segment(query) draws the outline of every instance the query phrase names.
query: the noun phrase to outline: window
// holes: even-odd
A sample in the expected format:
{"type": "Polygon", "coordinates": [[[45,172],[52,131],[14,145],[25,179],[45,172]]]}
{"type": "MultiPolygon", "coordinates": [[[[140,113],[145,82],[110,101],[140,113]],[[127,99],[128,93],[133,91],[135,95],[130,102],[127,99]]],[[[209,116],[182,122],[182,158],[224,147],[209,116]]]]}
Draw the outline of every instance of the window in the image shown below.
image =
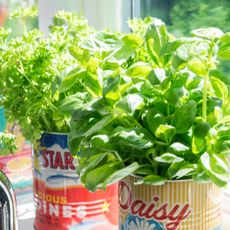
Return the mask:
{"type": "Polygon", "coordinates": [[[48,26],[51,24],[52,18],[56,11],[60,10],[75,11],[84,15],[88,18],[90,24],[96,28],[100,29],[104,28],[108,28],[112,30],[120,30],[128,32],[129,30],[126,21],[130,18],[132,13],[131,8],[131,0],[77,0],[79,1],[73,0],[55,0],[55,4],[51,1],[43,0],[39,0],[39,17],[40,27],[42,31],[48,32],[48,26]]]}
{"type": "Polygon", "coordinates": [[[177,35],[184,35],[188,34],[193,29],[203,27],[217,27],[221,29],[226,32],[230,30],[230,0],[195,0],[191,1],[179,0],[141,0],[140,13],[142,18],[149,16],[160,18],[167,24],[169,25],[169,28],[173,34],[177,35]]]}
{"type": "Polygon", "coordinates": [[[11,13],[20,8],[25,8],[29,6],[32,6],[37,7],[38,0],[22,0],[24,1],[16,0],[0,0],[0,26],[3,26],[11,29],[12,31],[12,35],[10,36],[16,36],[21,34],[25,29],[30,30],[30,29],[38,27],[38,18],[36,17],[32,18],[26,17],[22,18],[20,17],[16,17],[12,20],[9,20],[11,13]]]}

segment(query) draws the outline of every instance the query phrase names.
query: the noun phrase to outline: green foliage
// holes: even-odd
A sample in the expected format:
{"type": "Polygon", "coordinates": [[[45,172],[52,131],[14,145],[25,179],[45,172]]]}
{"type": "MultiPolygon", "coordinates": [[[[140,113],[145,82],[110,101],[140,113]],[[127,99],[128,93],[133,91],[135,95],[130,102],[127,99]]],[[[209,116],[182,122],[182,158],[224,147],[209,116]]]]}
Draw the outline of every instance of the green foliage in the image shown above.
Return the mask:
{"type": "Polygon", "coordinates": [[[85,19],[75,14],[60,12],[55,16],[50,35],[46,38],[37,30],[29,31],[19,38],[6,40],[7,31],[1,31],[0,82],[3,89],[1,101],[10,120],[17,120],[26,138],[35,142],[43,131],[58,132],[69,132],[69,146],[72,153],[79,158],[79,166],[77,170],[85,186],[92,191],[119,180],[130,174],[141,176],[137,183],[161,184],[170,179],[178,179],[211,180],[219,186],[224,186],[228,179],[228,166],[225,158],[229,153],[230,122],[229,93],[229,78],[220,71],[217,64],[223,57],[228,59],[229,35],[216,28],[194,29],[191,37],[177,38],[168,33],[166,26],[161,20],[153,18],[144,21],[138,20],[131,23],[133,28],[140,28],[140,25],[145,25],[142,31],[135,30],[130,34],[96,31],[89,27],[85,19]]]}
{"type": "Polygon", "coordinates": [[[7,155],[11,153],[14,153],[17,149],[16,145],[15,144],[15,136],[11,134],[7,133],[0,132],[0,156],[7,155]]]}
{"type": "MultiPolygon", "coordinates": [[[[2,98],[1,103],[4,107],[9,121],[17,121],[19,124],[25,137],[33,142],[39,138],[41,131],[62,132],[69,132],[69,126],[70,114],[60,111],[59,107],[62,101],[64,102],[68,96],[80,91],[81,86],[76,83],[80,80],[73,77],[72,70],[78,66],[78,62],[69,54],[69,49],[72,44],[77,44],[84,41],[84,37],[90,34],[92,30],[88,25],[86,20],[82,17],[72,13],[59,12],[55,17],[55,22],[52,27],[50,35],[46,37],[39,31],[35,29],[25,33],[21,36],[16,38],[6,39],[7,30],[1,30],[0,59],[0,82],[2,98]],[[69,77],[71,81],[76,86],[66,87],[69,77]],[[71,70],[65,68],[71,64],[71,70]]],[[[32,12],[20,9],[17,14],[22,13],[26,15],[31,14],[32,12]]],[[[78,97],[72,98],[76,101],[78,97]]]]}
{"type": "Polygon", "coordinates": [[[180,33],[180,35],[189,35],[191,30],[203,27],[216,27],[221,29],[226,32],[230,30],[229,19],[230,21],[230,14],[229,10],[230,4],[228,0],[218,0],[220,1],[212,0],[195,0],[191,1],[177,0],[174,3],[172,8],[170,12],[170,17],[172,26],[170,26],[170,31],[180,33]]]}
{"type": "MultiPolygon", "coordinates": [[[[117,34],[109,35],[111,39],[107,39],[98,32],[85,40],[84,53],[90,53],[90,58],[86,56],[89,62],[93,60],[90,73],[90,81],[88,81],[88,67],[82,62],[74,73],[85,72],[84,76],[77,74],[80,82],[90,97],[85,100],[77,99],[75,106],[70,99],[72,117],[69,144],[72,153],[78,156],[80,164],[78,168],[82,181],[88,189],[93,191],[99,188],[105,188],[106,183],[112,183],[130,174],[134,174],[141,177],[136,183],[161,184],[168,179],[178,179],[211,180],[219,186],[224,186],[228,179],[228,166],[225,158],[229,152],[230,117],[229,104],[229,86],[225,85],[228,79],[218,68],[218,62],[222,57],[221,49],[229,47],[228,42],[228,35],[215,28],[192,30],[192,37],[175,38],[167,32],[165,24],[158,19],[150,18],[143,21],[138,19],[130,23],[134,32],[128,35],[124,34],[117,34]],[[145,25],[141,31],[137,29],[145,25]],[[97,180],[93,179],[96,175],[98,176],[97,180]]],[[[78,55],[73,54],[77,61],[81,60],[78,55]]],[[[73,46],[72,50],[77,50],[80,46],[73,46]]],[[[72,86],[70,81],[65,87],[72,86]]]]}
{"type": "MultiPolygon", "coordinates": [[[[172,7],[169,12],[170,16],[169,29],[173,34],[180,36],[185,36],[189,35],[190,31],[197,28],[214,27],[218,28],[226,32],[230,31],[230,0],[218,0],[220,1],[212,0],[197,0],[189,1],[179,0],[175,0],[172,7]]],[[[222,62],[219,67],[226,73],[229,73],[230,69],[229,66],[229,58],[228,61],[222,62]]],[[[229,50],[225,50],[224,48],[219,51],[221,58],[225,58],[226,55],[229,55],[229,50]]]]}

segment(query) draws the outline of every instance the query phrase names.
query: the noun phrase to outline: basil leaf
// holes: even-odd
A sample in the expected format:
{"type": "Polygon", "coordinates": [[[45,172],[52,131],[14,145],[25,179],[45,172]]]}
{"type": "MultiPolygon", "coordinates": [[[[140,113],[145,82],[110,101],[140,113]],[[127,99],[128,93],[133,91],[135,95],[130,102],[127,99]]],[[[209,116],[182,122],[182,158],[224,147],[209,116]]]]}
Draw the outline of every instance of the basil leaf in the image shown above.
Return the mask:
{"type": "Polygon", "coordinates": [[[167,180],[168,179],[157,175],[149,175],[145,177],[144,178],[139,180],[135,182],[135,185],[139,185],[144,183],[145,184],[151,185],[158,186],[165,184],[165,183],[167,180]]]}
{"type": "Polygon", "coordinates": [[[116,145],[120,145],[122,147],[131,147],[135,149],[143,149],[150,148],[152,145],[151,141],[146,139],[146,137],[142,130],[134,129],[135,130],[130,129],[120,128],[122,129],[117,131],[115,130],[113,135],[112,135],[110,140],[111,144],[113,141],[116,145]]]}
{"type": "Polygon", "coordinates": [[[202,137],[193,136],[192,139],[192,152],[195,154],[201,153],[204,149],[206,145],[206,139],[202,137]]]}
{"type": "Polygon", "coordinates": [[[224,43],[220,48],[218,52],[219,57],[223,59],[229,60],[230,58],[230,42],[228,43],[224,43]]]}
{"type": "Polygon", "coordinates": [[[219,156],[216,154],[210,154],[206,152],[200,157],[202,167],[205,172],[210,178],[217,186],[225,186],[227,183],[229,178],[228,175],[229,171],[228,167],[228,163],[222,158],[224,157],[219,156]]]}
{"type": "Polygon", "coordinates": [[[171,164],[174,163],[184,161],[184,158],[180,157],[177,156],[177,155],[170,153],[166,153],[162,154],[162,155],[155,158],[154,160],[161,163],[171,164]]]}
{"type": "Polygon", "coordinates": [[[176,177],[178,179],[185,177],[187,177],[197,173],[197,165],[195,164],[189,164],[187,165],[186,165],[180,168],[173,177],[176,177]]]}
{"type": "Polygon", "coordinates": [[[135,162],[126,167],[122,169],[117,171],[114,173],[108,178],[106,180],[104,183],[105,188],[107,184],[112,184],[117,182],[121,180],[130,175],[131,175],[141,167],[138,163],[135,162]]]}
{"type": "Polygon", "coordinates": [[[177,133],[185,133],[190,129],[193,124],[195,120],[196,114],[196,102],[191,100],[184,104],[176,110],[175,115],[175,125],[177,133]]]}
{"type": "Polygon", "coordinates": [[[178,142],[175,142],[169,146],[169,151],[176,154],[177,155],[182,155],[187,153],[190,149],[189,147],[183,144],[178,142]]]}
{"type": "Polygon", "coordinates": [[[151,109],[147,112],[146,117],[146,119],[147,125],[150,130],[154,135],[155,133],[155,132],[160,125],[166,123],[166,119],[164,115],[156,110],[157,109],[151,109]]]}
{"type": "Polygon", "coordinates": [[[126,72],[127,75],[132,78],[136,78],[145,79],[149,74],[152,68],[151,67],[149,64],[140,62],[138,62],[128,68],[126,72]]]}
{"type": "Polygon", "coordinates": [[[201,60],[197,58],[195,58],[191,59],[188,63],[188,68],[193,72],[199,76],[205,76],[207,74],[207,70],[205,65],[201,60]]]}
{"type": "Polygon", "coordinates": [[[175,136],[176,132],[176,131],[175,127],[168,125],[166,125],[160,124],[158,128],[156,129],[155,134],[156,137],[166,142],[166,143],[170,143],[174,136],[175,136]]]}
{"type": "Polygon", "coordinates": [[[116,110],[118,110],[119,113],[126,113],[130,115],[132,115],[135,111],[136,109],[140,109],[143,104],[143,98],[138,94],[130,94],[124,97],[120,100],[119,100],[115,106],[116,110]]]}
{"type": "Polygon", "coordinates": [[[219,79],[214,77],[210,77],[211,83],[215,93],[218,98],[223,99],[223,100],[227,98],[228,96],[229,95],[227,86],[219,79]]]}
{"type": "Polygon", "coordinates": [[[202,138],[206,137],[208,133],[210,128],[211,128],[210,124],[206,122],[201,122],[197,124],[194,129],[193,133],[196,137],[201,138],[202,138]]]}
{"type": "Polygon", "coordinates": [[[166,43],[168,39],[167,29],[166,28],[165,23],[160,20],[155,18],[152,20],[152,24],[149,27],[146,33],[146,36],[145,36],[148,52],[150,56],[155,63],[159,65],[160,63],[159,55],[162,48],[166,43]]]}
{"type": "Polygon", "coordinates": [[[107,178],[108,178],[114,173],[122,169],[122,167],[121,163],[107,163],[92,170],[87,173],[83,182],[88,190],[92,191],[96,191],[96,189],[105,189],[106,187],[105,182],[107,178]]]}
{"type": "Polygon", "coordinates": [[[178,171],[183,167],[189,165],[189,163],[184,161],[180,162],[178,162],[172,163],[169,167],[167,171],[167,173],[170,179],[175,178],[178,171]]]}
{"type": "Polygon", "coordinates": [[[163,82],[166,78],[166,74],[164,69],[158,68],[154,68],[151,72],[148,77],[149,80],[152,85],[158,85],[163,82]]]}

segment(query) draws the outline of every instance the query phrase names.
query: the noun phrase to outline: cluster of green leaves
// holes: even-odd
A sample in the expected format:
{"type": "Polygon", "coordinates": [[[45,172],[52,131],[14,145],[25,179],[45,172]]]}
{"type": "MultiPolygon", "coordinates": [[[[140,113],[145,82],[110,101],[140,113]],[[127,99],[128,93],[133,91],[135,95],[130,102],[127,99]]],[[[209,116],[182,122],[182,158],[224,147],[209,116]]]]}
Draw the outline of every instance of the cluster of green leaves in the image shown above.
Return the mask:
{"type": "Polygon", "coordinates": [[[0,132],[0,156],[7,155],[15,152],[17,149],[15,142],[15,136],[11,134],[0,132]]]}
{"type": "Polygon", "coordinates": [[[63,90],[75,86],[76,82],[82,84],[84,95],[78,93],[68,97],[62,107],[72,114],[71,129],[69,137],[69,145],[71,152],[79,158],[79,164],[78,171],[81,176],[81,180],[89,190],[96,190],[132,174],[140,176],[137,183],[162,184],[167,180],[178,179],[211,180],[219,186],[223,186],[227,183],[229,170],[226,157],[229,153],[230,141],[230,105],[229,88],[226,84],[229,80],[229,76],[225,76],[218,68],[218,63],[222,58],[229,59],[230,35],[216,28],[199,29],[192,31],[192,37],[176,38],[169,34],[165,25],[161,20],[153,18],[142,22],[138,19],[131,24],[134,32],[129,34],[114,34],[103,32],[96,32],[77,45],[72,53],[80,65],[66,75],[62,83],[63,90]],[[138,29],[140,24],[148,24],[145,32],[138,29]]]}
{"type": "MultiPolygon", "coordinates": [[[[85,18],[76,14],[62,12],[58,12],[54,18],[54,23],[51,28],[51,32],[47,38],[39,30],[35,29],[25,33],[21,36],[16,38],[8,38],[9,32],[1,28],[0,37],[0,81],[1,93],[0,104],[4,106],[7,118],[11,122],[17,121],[19,124],[25,137],[33,142],[40,138],[41,131],[60,132],[68,132],[70,116],[60,111],[59,107],[62,101],[70,94],[72,95],[77,86],[69,91],[60,89],[66,67],[70,65],[76,66],[77,62],[70,54],[68,50],[72,44],[76,44],[86,36],[92,32],[85,18]]],[[[34,13],[33,9],[24,12],[27,16],[34,13]]]]}

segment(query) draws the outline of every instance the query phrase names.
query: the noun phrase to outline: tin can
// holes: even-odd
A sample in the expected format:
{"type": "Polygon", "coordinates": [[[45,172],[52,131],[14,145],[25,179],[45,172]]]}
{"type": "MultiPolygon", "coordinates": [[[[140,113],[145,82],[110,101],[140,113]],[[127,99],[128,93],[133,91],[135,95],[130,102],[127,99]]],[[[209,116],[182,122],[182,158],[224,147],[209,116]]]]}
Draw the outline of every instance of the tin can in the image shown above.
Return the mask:
{"type": "Polygon", "coordinates": [[[0,106],[0,132],[4,132],[5,130],[6,124],[6,120],[4,115],[4,111],[3,107],[0,106]]]}
{"type": "Polygon", "coordinates": [[[12,185],[17,196],[20,195],[28,193],[32,193],[32,181],[33,183],[32,176],[32,168],[31,155],[31,151],[27,150],[29,151],[23,150],[25,151],[18,152],[14,154],[10,154],[6,156],[1,156],[0,159],[0,170],[4,172],[6,174],[10,181],[12,185]]]}
{"type": "Polygon", "coordinates": [[[88,191],[80,182],[80,179],[76,172],[76,167],[78,163],[76,158],[73,158],[67,146],[67,134],[47,133],[43,133],[41,137],[39,145],[37,149],[34,149],[33,158],[34,162],[33,163],[34,167],[33,171],[34,177],[34,197],[36,212],[34,224],[34,228],[37,230],[67,230],[84,229],[101,230],[106,229],[112,230],[118,228],[118,184],[109,185],[105,191],[99,190],[93,193],[88,191]]]}
{"type": "Polygon", "coordinates": [[[122,230],[179,230],[218,230],[222,229],[222,212],[221,208],[222,192],[216,185],[211,182],[205,183],[197,183],[191,180],[172,181],[168,181],[163,185],[158,186],[144,185],[134,185],[136,177],[129,176],[119,183],[119,229],[122,230]]]}

